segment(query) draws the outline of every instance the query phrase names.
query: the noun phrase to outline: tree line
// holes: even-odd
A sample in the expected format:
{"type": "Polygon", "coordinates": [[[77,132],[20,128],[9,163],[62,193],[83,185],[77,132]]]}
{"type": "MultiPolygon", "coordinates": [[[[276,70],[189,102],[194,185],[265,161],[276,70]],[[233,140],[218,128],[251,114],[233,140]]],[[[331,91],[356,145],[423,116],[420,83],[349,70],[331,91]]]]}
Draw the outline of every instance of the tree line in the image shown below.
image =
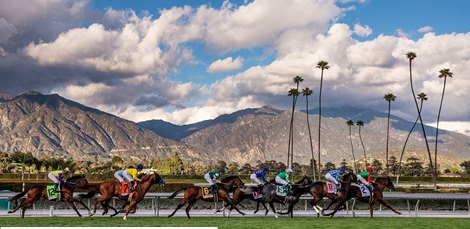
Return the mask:
{"type": "MultiPolygon", "coordinates": [[[[79,161],[71,159],[57,158],[46,158],[40,159],[35,157],[30,153],[15,152],[11,154],[0,152],[0,159],[1,173],[16,173],[22,170],[31,180],[31,175],[39,179],[44,177],[39,177],[39,173],[47,173],[53,170],[61,169],[68,167],[75,174],[94,175],[111,174],[115,171],[126,167],[130,165],[141,163],[147,168],[151,168],[163,175],[190,175],[201,176],[207,172],[215,170],[221,167],[227,168],[229,174],[248,175],[256,171],[260,170],[266,166],[270,169],[269,174],[273,175],[286,170],[287,165],[276,160],[258,161],[253,165],[249,163],[239,164],[234,162],[230,163],[223,161],[219,161],[206,165],[201,162],[184,161],[176,152],[171,157],[165,158],[157,158],[153,160],[131,161],[126,161],[118,156],[113,156],[111,160],[106,162],[96,161],[79,161]]],[[[414,156],[407,158],[404,162],[400,163],[395,156],[390,156],[389,162],[390,173],[394,176],[400,175],[409,176],[431,176],[433,173],[433,167],[414,156]]],[[[350,165],[345,158],[338,164],[331,162],[326,162],[322,167],[322,173],[341,167],[345,167],[352,170],[354,166],[361,166],[368,165],[374,168],[374,171],[379,172],[385,169],[383,163],[377,159],[372,159],[371,164],[364,160],[359,160],[354,164],[350,165]]],[[[470,161],[464,161],[459,166],[455,165],[445,170],[448,173],[470,175],[470,161]]],[[[312,163],[309,165],[304,165],[294,162],[292,168],[295,174],[308,174],[312,169],[312,163]]]]}

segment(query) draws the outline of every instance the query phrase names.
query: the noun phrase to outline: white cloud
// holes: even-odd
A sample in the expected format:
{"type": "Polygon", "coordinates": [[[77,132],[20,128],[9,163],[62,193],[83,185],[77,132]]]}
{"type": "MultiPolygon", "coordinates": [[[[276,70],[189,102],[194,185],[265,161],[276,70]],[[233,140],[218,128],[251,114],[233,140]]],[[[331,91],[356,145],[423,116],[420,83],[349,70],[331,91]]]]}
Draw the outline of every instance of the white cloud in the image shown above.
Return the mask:
{"type": "Polygon", "coordinates": [[[429,26],[426,26],[419,28],[417,31],[421,33],[427,33],[433,31],[433,27],[429,26]]]}
{"type": "Polygon", "coordinates": [[[0,57],[4,57],[7,56],[7,52],[1,47],[0,48],[0,57]]]}
{"type": "Polygon", "coordinates": [[[397,33],[399,37],[406,38],[407,38],[411,35],[408,33],[407,33],[401,29],[397,29],[396,32],[397,33]]]}
{"type": "MultiPolygon", "coordinates": [[[[445,122],[440,121],[439,124],[439,129],[445,129],[443,130],[453,131],[470,136],[470,122],[466,121],[443,121],[445,122]]],[[[436,122],[432,123],[428,123],[426,124],[434,127],[438,126],[436,122]]]]}
{"type": "Polygon", "coordinates": [[[358,35],[359,36],[366,37],[372,34],[372,29],[367,25],[364,26],[358,23],[354,25],[354,33],[358,35]]]}
{"type": "Polygon", "coordinates": [[[211,73],[224,72],[239,69],[243,66],[243,62],[242,64],[243,59],[240,57],[235,58],[237,59],[233,59],[232,57],[228,57],[222,60],[220,59],[216,61],[215,61],[208,67],[207,72],[211,73]]]}

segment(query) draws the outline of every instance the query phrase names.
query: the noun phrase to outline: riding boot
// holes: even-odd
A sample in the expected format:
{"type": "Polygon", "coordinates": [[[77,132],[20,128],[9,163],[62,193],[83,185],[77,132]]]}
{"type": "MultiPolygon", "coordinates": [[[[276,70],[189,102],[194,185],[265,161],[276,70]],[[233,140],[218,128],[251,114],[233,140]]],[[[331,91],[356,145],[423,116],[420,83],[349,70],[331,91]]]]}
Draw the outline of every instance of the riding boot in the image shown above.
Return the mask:
{"type": "Polygon", "coordinates": [[[132,181],[130,182],[129,193],[132,193],[134,185],[134,181],[132,181]]]}
{"type": "Polygon", "coordinates": [[[54,192],[58,192],[58,188],[59,184],[57,183],[54,184],[54,189],[53,187],[54,192]]]}

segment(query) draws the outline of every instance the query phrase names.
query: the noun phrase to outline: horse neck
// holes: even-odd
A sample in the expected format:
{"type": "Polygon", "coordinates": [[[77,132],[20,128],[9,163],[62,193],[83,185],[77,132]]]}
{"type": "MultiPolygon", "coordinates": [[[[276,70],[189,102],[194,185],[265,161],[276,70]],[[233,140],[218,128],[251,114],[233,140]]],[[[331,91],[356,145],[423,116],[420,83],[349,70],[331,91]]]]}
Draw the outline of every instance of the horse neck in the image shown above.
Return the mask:
{"type": "Polygon", "coordinates": [[[140,182],[140,186],[143,192],[146,193],[148,192],[153,183],[150,178],[149,180],[143,181],[145,182],[140,182]]]}
{"type": "Polygon", "coordinates": [[[381,179],[377,179],[375,183],[376,183],[377,188],[381,191],[383,191],[386,187],[387,185],[386,184],[387,180],[381,179]]]}

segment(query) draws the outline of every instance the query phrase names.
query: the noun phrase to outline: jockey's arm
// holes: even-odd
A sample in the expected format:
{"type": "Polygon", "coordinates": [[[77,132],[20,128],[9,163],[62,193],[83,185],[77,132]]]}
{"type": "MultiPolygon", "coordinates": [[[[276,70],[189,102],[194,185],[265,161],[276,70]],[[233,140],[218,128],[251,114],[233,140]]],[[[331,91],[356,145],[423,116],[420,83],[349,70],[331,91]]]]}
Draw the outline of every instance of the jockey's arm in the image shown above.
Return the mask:
{"type": "Polygon", "coordinates": [[[63,174],[62,173],[58,173],[57,178],[57,179],[59,182],[63,182],[63,174]]]}

